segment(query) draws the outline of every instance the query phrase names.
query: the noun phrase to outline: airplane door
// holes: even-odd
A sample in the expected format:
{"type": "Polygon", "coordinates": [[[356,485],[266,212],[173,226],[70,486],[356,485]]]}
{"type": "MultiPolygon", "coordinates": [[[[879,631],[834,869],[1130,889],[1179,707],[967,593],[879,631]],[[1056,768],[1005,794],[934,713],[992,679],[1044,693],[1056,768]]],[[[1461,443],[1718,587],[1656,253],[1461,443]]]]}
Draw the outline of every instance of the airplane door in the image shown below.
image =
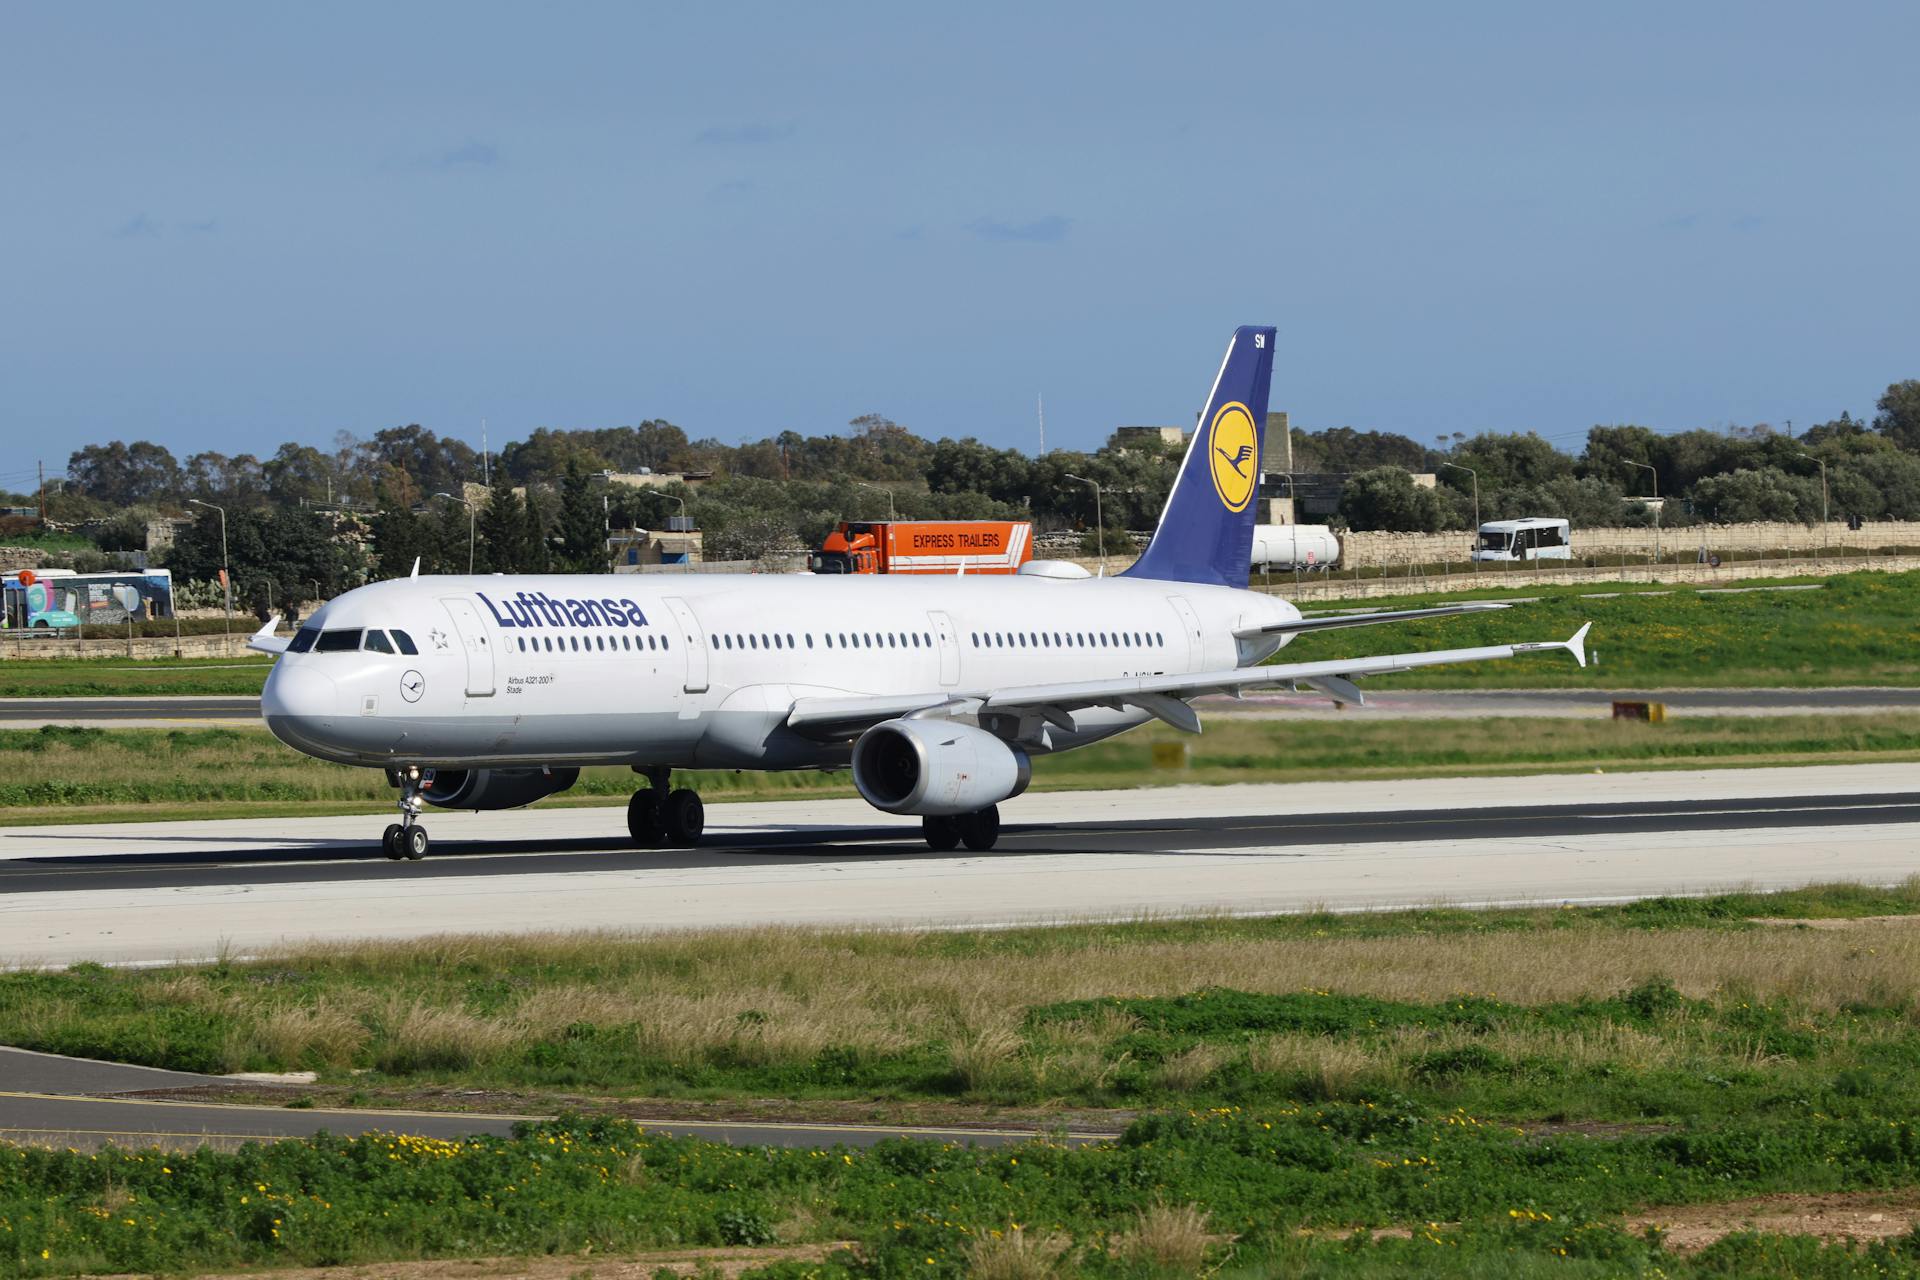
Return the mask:
{"type": "Polygon", "coordinates": [[[944,611],[929,611],[928,616],[933,625],[939,660],[939,682],[945,688],[957,684],[959,677],[959,658],[957,642],[950,618],[944,611]]]}
{"type": "Polygon", "coordinates": [[[493,696],[495,692],[495,663],[487,631],[473,603],[461,597],[444,597],[441,602],[453,621],[456,634],[465,652],[467,672],[466,693],[470,697],[493,696]]]}
{"type": "Polygon", "coordinates": [[[683,690],[689,693],[705,692],[709,686],[707,642],[697,618],[683,598],[671,597],[664,600],[679,625],[687,666],[683,690]]]}
{"type": "Polygon", "coordinates": [[[1197,671],[1202,669],[1205,656],[1203,632],[1198,618],[1190,603],[1182,596],[1170,595],[1166,598],[1174,608],[1186,637],[1187,647],[1187,671],[1197,671]]]}

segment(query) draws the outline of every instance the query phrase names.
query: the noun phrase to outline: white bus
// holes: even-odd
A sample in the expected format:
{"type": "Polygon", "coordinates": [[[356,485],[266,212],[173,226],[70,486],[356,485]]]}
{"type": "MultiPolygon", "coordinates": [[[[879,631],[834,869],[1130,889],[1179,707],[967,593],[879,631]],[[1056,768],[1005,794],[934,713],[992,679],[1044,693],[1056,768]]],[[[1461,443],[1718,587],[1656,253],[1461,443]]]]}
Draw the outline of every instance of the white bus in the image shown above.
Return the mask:
{"type": "Polygon", "coordinates": [[[1564,518],[1530,517],[1517,519],[1490,521],[1480,526],[1472,557],[1476,561],[1570,560],[1572,556],[1570,542],[1570,521],[1564,518]]]}

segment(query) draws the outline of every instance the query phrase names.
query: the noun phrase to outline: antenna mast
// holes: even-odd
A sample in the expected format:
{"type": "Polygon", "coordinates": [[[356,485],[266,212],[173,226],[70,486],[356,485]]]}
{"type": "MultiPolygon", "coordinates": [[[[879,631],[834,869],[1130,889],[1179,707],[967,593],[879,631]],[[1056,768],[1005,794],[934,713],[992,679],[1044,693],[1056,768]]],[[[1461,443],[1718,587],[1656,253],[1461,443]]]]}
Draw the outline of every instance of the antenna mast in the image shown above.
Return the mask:
{"type": "Polygon", "coordinates": [[[490,486],[490,466],[487,441],[487,420],[483,417],[482,424],[483,446],[483,484],[490,486]]]}
{"type": "Polygon", "coordinates": [[[1044,457],[1047,451],[1046,446],[1044,412],[1044,397],[1042,393],[1037,395],[1037,408],[1039,439],[1039,456],[1044,457]]]}

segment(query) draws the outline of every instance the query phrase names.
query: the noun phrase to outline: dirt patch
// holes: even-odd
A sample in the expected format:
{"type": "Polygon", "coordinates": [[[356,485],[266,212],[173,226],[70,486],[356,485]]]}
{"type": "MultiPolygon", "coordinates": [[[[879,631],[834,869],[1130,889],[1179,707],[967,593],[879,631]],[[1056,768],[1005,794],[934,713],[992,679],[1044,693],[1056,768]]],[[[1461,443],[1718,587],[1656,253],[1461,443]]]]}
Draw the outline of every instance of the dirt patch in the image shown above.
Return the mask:
{"type": "Polygon", "coordinates": [[[1853,917],[1813,918],[1751,917],[1748,922],[1755,925],[1785,928],[1802,928],[1821,931],[1840,931],[1880,926],[1897,927],[1920,927],[1920,915],[1901,914],[1853,917]]]}
{"type": "MultiPolygon", "coordinates": [[[[275,1269],[270,1272],[201,1275],[198,1280],[260,1280],[264,1274],[275,1280],[490,1280],[497,1277],[523,1277],[529,1280],[648,1280],[669,1268],[675,1276],[709,1276],[736,1277],[747,1269],[781,1261],[818,1262],[836,1251],[854,1247],[848,1242],[785,1247],[681,1249],[617,1256],[571,1254],[557,1256],[389,1262],[322,1268],[275,1269]]],[[[138,1276],[102,1277],[102,1280],[145,1280],[138,1276]]]]}
{"type": "Polygon", "coordinates": [[[1786,1235],[1811,1235],[1827,1241],[1872,1241],[1907,1235],[1920,1217],[1920,1190],[1812,1195],[1776,1195],[1715,1204],[1669,1207],[1629,1216],[1623,1224],[1632,1231],[1656,1226],[1663,1232],[1668,1249],[1683,1253],[1699,1251],[1729,1235],[1744,1230],[1786,1235]]]}

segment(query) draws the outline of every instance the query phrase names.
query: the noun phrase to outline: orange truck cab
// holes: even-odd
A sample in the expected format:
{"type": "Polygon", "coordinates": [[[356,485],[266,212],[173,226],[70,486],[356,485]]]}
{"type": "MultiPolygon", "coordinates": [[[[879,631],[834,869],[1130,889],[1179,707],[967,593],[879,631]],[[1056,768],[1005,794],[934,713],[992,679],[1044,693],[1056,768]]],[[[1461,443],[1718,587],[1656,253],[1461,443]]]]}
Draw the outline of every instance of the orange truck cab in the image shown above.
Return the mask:
{"type": "Polygon", "coordinates": [[[808,559],[811,571],[824,574],[888,573],[901,574],[1012,574],[1032,557],[1031,522],[1022,521],[889,521],[885,522],[843,522],[808,559]]]}

